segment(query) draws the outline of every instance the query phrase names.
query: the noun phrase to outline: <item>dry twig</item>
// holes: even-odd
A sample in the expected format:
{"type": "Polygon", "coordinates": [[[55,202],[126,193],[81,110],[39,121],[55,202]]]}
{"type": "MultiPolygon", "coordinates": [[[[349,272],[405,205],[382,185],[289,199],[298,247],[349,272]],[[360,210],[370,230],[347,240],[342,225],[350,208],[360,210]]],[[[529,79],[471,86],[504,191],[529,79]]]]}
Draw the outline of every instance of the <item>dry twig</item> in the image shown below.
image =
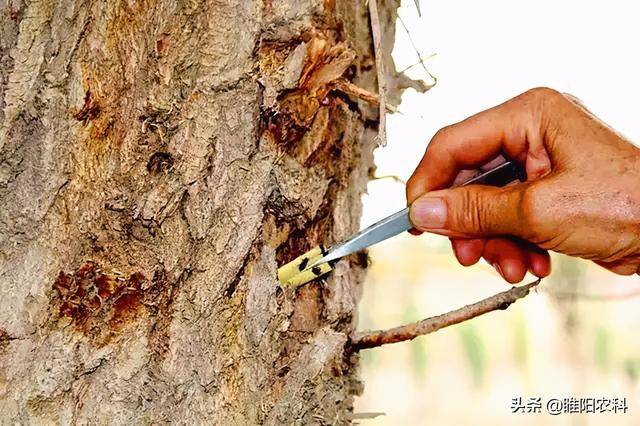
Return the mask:
{"type": "Polygon", "coordinates": [[[386,88],[386,76],[383,57],[381,29],[377,6],[377,0],[369,0],[368,3],[372,32],[374,45],[374,51],[378,84],[379,108],[379,116],[378,143],[381,146],[386,146],[386,102],[385,98],[386,88]]]}
{"type": "Polygon", "coordinates": [[[401,24],[407,35],[409,41],[417,56],[419,63],[428,76],[432,79],[433,83],[429,84],[429,89],[437,84],[437,78],[433,75],[431,73],[426,66],[424,62],[423,56],[421,54],[414,41],[408,28],[399,13],[398,16],[398,20],[401,24]]]}
{"type": "MultiPolygon", "coordinates": [[[[345,94],[349,97],[359,99],[376,106],[380,106],[380,97],[376,94],[362,88],[343,78],[339,78],[333,82],[334,89],[345,94]]],[[[386,108],[387,111],[393,113],[399,113],[398,109],[394,106],[387,103],[386,108]]]]}
{"type": "Polygon", "coordinates": [[[370,182],[371,181],[386,179],[390,179],[395,182],[404,185],[406,185],[406,181],[405,181],[398,176],[396,175],[382,175],[380,176],[374,175],[369,178],[370,182]]]}
{"type": "Polygon", "coordinates": [[[419,65],[425,66],[425,62],[430,59],[436,56],[438,54],[434,52],[426,56],[421,56],[419,57],[419,61],[409,65],[402,69],[397,72],[402,73],[404,73],[409,70],[419,65]]]}
{"type": "Polygon", "coordinates": [[[413,323],[386,330],[369,331],[355,334],[352,338],[352,347],[355,351],[413,339],[421,335],[429,334],[438,330],[470,319],[495,310],[504,310],[517,300],[529,294],[530,290],[539,284],[540,279],[522,286],[512,288],[506,291],[499,293],[475,303],[447,313],[432,317],[413,323]]]}
{"type": "Polygon", "coordinates": [[[415,4],[418,14],[419,17],[421,17],[421,10],[419,0],[414,0],[415,4]]]}

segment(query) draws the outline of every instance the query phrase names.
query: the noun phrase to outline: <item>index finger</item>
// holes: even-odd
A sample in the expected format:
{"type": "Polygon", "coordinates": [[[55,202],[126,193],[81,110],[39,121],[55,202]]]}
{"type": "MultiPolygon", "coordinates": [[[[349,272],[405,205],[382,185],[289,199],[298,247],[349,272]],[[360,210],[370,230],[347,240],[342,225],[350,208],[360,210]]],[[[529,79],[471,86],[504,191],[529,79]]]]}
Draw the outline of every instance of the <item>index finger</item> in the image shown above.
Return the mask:
{"type": "Polygon", "coordinates": [[[546,110],[549,98],[563,95],[551,89],[540,88],[531,90],[504,103],[470,117],[459,123],[443,128],[434,135],[421,161],[407,184],[407,199],[409,204],[426,192],[450,187],[457,175],[462,170],[477,167],[502,154],[525,165],[528,177],[535,178],[550,168],[550,161],[544,144],[546,129],[548,125],[546,110]]]}

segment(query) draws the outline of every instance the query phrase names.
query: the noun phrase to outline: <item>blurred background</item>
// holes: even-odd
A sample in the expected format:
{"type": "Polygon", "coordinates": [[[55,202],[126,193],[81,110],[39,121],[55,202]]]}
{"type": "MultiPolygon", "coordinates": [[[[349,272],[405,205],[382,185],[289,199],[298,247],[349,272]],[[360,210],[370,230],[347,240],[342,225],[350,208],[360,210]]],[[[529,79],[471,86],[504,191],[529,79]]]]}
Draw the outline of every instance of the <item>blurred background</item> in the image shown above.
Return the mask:
{"type": "MultiPolygon", "coordinates": [[[[363,395],[356,400],[355,413],[385,413],[373,419],[359,420],[362,425],[640,425],[640,338],[640,277],[617,277],[588,262],[553,255],[553,272],[537,293],[515,303],[506,311],[495,312],[411,341],[362,351],[363,395]],[[627,398],[627,414],[546,414],[544,404],[549,398],[627,398]],[[542,414],[511,413],[512,398],[542,397],[542,414]]],[[[378,178],[370,183],[364,201],[363,227],[405,206],[404,185],[420,159],[430,138],[438,129],[501,102],[535,86],[548,86],[578,96],[595,114],[635,142],[640,142],[640,54],[639,3],[625,0],[541,0],[533,2],[499,0],[420,0],[421,18],[413,0],[403,0],[393,54],[398,68],[415,78],[433,81],[428,72],[419,63],[419,54],[438,83],[428,93],[404,92],[399,114],[388,115],[388,145],[375,151],[378,178]]],[[[380,244],[369,250],[372,261],[359,310],[359,330],[389,328],[455,309],[508,288],[488,263],[465,268],[456,263],[447,239],[430,235],[415,237],[406,234],[380,244]]]]}

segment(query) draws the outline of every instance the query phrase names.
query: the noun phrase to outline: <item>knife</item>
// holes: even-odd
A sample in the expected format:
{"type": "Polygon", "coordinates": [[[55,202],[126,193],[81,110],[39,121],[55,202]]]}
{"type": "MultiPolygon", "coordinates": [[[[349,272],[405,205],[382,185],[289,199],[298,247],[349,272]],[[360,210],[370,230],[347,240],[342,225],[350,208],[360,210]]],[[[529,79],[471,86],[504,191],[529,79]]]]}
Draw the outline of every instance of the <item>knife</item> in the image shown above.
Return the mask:
{"type": "MultiPolygon", "coordinates": [[[[334,262],[341,258],[414,228],[409,219],[409,206],[377,222],[329,249],[324,256],[304,269],[308,269],[329,262],[334,262]]],[[[503,186],[517,180],[522,182],[526,181],[526,173],[521,165],[511,160],[507,161],[465,181],[455,187],[473,184],[480,184],[494,186],[503,186]]]]}

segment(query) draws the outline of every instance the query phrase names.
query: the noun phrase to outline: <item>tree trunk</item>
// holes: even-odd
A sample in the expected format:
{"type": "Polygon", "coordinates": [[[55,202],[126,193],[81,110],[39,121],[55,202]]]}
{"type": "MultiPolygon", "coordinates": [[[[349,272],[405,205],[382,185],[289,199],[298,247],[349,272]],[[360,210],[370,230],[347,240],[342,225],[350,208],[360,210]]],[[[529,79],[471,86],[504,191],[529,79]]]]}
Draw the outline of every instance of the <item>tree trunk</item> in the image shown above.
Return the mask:
{"type": "Polygon", "coordinates": [[[143,423],[222,424],[343,423],[360,386],[354,371],[356,359],[346,354],[365,263],[360,255],[343,260],[332,274],[295,290],[278,287],[275,268],[318,244],[330,244],[358,229],[360,202],[371,163],[377,111],[331,90],[331,81],[341,75],[364,88],[375,92],[375,69],[366,2],[353,0],[175,1],[166,0],[64,1],[0,0],[0,417],[8,423],[143,423]]]}

